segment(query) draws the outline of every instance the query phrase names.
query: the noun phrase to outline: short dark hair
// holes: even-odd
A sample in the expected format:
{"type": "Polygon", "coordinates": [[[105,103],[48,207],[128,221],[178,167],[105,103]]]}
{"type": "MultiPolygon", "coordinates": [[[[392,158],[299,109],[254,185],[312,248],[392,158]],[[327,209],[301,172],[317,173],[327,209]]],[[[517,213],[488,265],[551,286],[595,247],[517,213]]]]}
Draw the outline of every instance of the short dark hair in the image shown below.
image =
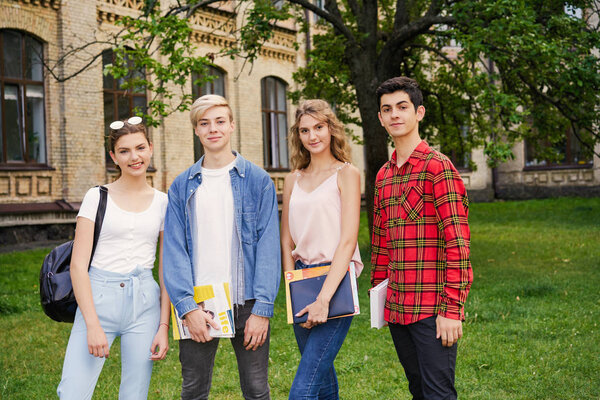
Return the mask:
{"type": "Polygon", "coordinates": [[[400,91],[407,93],[416,110],[420,106],[423,104],[423,95],[416,80],[403,76],[388,79],[380,84],[376,91],[376,93],[378,100],[378,108],[381,108],[381,98],[384,94],[388,94],[400,91]]]}

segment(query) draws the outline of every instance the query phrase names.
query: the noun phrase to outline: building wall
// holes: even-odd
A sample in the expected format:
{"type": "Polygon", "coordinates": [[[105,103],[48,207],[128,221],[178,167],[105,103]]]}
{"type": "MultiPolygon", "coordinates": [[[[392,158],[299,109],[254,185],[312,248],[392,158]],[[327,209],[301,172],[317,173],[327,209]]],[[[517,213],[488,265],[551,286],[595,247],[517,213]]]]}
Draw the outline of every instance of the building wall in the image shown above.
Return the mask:
{"type": "MultiPolygon", "coordinates": [[[[45,76],[45,101],[47,153],[48,167],[36,170],[15,168],[0,170],[0,227],[66,222],[73,223],[79,202],[90,187],[112,181],[116,173],[105,168],[102,62],[99,58],[93,65],[75,77],[60,84],[50,76],[45,76]]],[[[121,15],[135,15],[143,4],[141,0],[72,0],[60,1],[0,0],[0,27],[22,31],[38,38],[44,42],[45,56],[50,65],[66,50],[103,37],[105,32],[115,31],[114,21],[121,15]]],[[[275,29],[275,37],[269,41],[253,65],[244,65],[243,59],[215,58],[215,64],[226,72],[226,95],[232,107],[236,124],[232,147],[257,164],[263,166],[263,139],[261,105],[261,80],[268,76],[276,77],[287,83],[289,90],[297,89],[291,75],[304,60],[302,51],[295,50],[296,35],[294,24],[288,22],[275,29]]],[[[174,178],[194,162],[192,129],[187,112],[172,114],[165,118],[159,127],[149,129],[154,148],[153,165],[157,171],[149,173],[149,181],[155,187],[165,192],[174,178]]],[[[195,31],[191,38],[196,42],[199,54],[218,53],[229,41],[226,31],[243,24],[241,13],[232,19],[231,10],[202,11],[196,14],[193,21],[195,31]]],[[[59,73],[70,74],[82,67],[87,60],[70,60],[59,73]]],[[[271,174],[278,188],[282,190],[284,171],[271,174]]],[[[294,108],[288,100],[288,126],[292,125],[294,108]]],[[[109,47],[94,46],[89,52],[100,52],[109,47]]]]}
{"type": "Polygon", "coordinates": [[[471,155],[471,159],[476,164],[476,169],[467,171],[459,171],[464,183],[471,201],[491,201],[494,197],[492,186],[492,175],[491,170],[487,165],[485,156],[482,148],[474,149],[471,155]]]}
{"type": "MultiPolygon", "coordinates": [[[[46,202],[62,198],[62,175],[55,169],[40,169],[35,171],[17,170],[8,172],[0,169],[0,203],[25,203],[34,200],[40,202],[46,202]]],[[[57,30],[60,8],[60,1],[46,2],[42,4],[33,5],[25,2],[1,0],[0,5],[0,29],[12,29],[26,31],[46,43],[57,43],[59,34],[57,30]]],[[[46,127],[47,132],[58,132],[60,120],[60,107],[58,103],[49,104],[46,100],[45,111],[46,127]]],[[[47,149],[49,165],[56,165],[62,163],[59,138],[57,134],[47,135],[47,149]]],[[[45,85],[46,99],[56,96],[59,91],[59,85],[54,81],[46,78],[45,85]]],[[[47,46],[47,53],[49,58],[56,58],[58,54],[57,46],[47,46]]]]}
{"type": "MultiPolygon", "coordinates": [[[[540,168],[541,167],[530,168],[526,167],[525,158],[525,143],[518,143],[513,149],[515,159],[502,164],[498,168],[497,197],[503,199],[517,199],[538,198],[558,196],[600,196],[600,158],[594,155],[592,166],[572,167],[572,166],[540,168]]],[[[595,152],[600,155],[600,146],[596,146],[595,152]]]]}

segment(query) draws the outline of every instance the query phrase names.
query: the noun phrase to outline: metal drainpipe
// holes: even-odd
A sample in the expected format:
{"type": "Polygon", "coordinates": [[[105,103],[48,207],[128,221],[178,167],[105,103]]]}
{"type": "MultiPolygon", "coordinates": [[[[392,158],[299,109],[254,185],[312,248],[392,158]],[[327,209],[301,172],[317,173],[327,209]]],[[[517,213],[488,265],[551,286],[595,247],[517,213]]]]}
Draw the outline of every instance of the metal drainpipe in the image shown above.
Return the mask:
{"type": "MultiPolygon", "coordinates": [[[[65,90],[66,81],[58,82],[59,88],[59,99],[60,97],[59,106],[60,113],[59,132],[59,139],[61,152],[60,165],[62,190],[61,188],[62,199],[68,201],[69,194],[67,169],[68,163],[67,139],[66,108],[66,88],[65,90]]],[[[64,7],[60,7],[58,11],[58,47],[59,51],[63,51],[64,47],[64,30],[65,28],[63,20],[64,16],[64,7]]],[[[64,63],[62,63],[58,66],[59,76],[64,79],[65,70],[64,63]]]]}

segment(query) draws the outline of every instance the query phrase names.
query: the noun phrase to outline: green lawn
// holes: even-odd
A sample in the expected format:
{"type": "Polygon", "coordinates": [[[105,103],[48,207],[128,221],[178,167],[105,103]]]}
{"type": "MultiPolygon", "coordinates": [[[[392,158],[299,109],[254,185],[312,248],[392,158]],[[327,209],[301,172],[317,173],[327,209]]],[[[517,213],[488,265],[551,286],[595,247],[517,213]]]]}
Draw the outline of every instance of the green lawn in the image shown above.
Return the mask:
{"type": "MultiPolygon", "coordinates": [[[[457,389],[461,399],[595,399],[600,398],[600,216],[600,199],[563,199],[472,204],[470,211],[472,238],[472,262],[475,280],[468,301],[464,337],[459,343],[457,370],[457,389]]],[[[63,357],[71,325],[56,323],[47,318],[40,309],[37,286],[39,267],[47,249],[0,255],[0,399],[56,399],[55,390],[60,378],[63,357]]],[[[362,314],[356,318],[336,362],[342,399],[409,399],[406,379],[397,359],[387,330],[370,330],[367,291],[369,278],[368,268],[359,280],[362,314]]],[[[291,327],[286,325],[283,290],[280,290],[272,326],[270,378],[273,399],[286,399],[299,359],[291,327]]],[[[233,352],[228,341],[222,341],[215,370],[212,392],[212,399],[241,399],[233,352]]],[[[149,399],[177,399],[181,381],[176,343],[172,343],[167,360],[156,363],[149,399]]],[[[117,399],[120,369],[117,340],[106,364],[95,393],[95,399],[117,399]]],[[[368,263],[368,229],[363,217],[360,239],[363,258],[368,263]]]]}

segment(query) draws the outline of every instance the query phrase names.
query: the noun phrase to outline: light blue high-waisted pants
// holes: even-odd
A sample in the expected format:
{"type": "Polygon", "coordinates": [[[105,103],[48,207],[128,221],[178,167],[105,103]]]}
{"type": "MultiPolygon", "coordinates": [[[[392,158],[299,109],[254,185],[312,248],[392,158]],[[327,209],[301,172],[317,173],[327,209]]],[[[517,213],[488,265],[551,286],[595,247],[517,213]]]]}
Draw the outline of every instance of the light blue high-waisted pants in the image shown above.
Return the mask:
{"type": "MultiPolygon", "coordinates": [[[[131,273],[126,275],[105,271],[92,267],[89,271],[95,309],[110,346],[117,336],[121,336],[121,379],[119,399],[125,400],[146,399],[151,376],[153,363],[150,359],[150,347],[157,331],[160,317],[160,288],[153,278],[151,270],[138,267],[131,273]]],[[[58,396],[64,400],[74,400],[91,399],[98,378],[106,358],[95,357],[89,353],[88,349],[86,324],[78,308],[65,355],[61,381],[57,390],[58,396]]]]}

